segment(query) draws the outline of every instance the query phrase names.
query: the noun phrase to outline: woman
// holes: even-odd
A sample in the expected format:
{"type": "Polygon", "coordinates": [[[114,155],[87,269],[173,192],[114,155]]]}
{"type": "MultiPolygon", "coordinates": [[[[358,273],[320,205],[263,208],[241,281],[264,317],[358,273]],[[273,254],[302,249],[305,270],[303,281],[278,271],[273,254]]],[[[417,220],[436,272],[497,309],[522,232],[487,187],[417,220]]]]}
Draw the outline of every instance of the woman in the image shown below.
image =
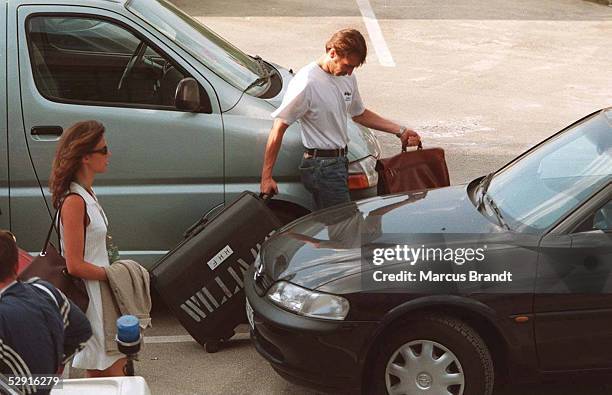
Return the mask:
{"type": "Polygon", "coordinates": [[[84,279],[89,298],[89,303],[86,313],[92,327],[93,335],[83,350],[76,354],[73,361],[73,367],[87,370],[87,377],[123,376],[126,360],[120,353],[110,354],[105,353],[102,306],[99,281],[108,281],[104,267],[109,266],[109,262],[106,245],[107,228],[108,222],[92,188],[96,174],[106,172],[111,154],[104,138],[104,126],[96,121],[83,121],[73,125],[64,132],[59,142],[53,164],[50,185],[54,208],[60,209],[60,231],[62,252],[65,258],[68,271],[71,275],[84,279]]]}

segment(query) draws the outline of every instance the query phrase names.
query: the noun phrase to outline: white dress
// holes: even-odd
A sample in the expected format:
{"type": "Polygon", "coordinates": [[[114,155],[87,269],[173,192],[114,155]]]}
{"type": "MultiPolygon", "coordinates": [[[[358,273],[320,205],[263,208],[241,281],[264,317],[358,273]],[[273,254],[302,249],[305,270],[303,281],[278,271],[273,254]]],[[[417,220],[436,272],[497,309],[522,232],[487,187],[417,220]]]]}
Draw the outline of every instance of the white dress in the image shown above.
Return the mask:
{"type": "MultiPolygon", "coordinates": [[[[80,369],[103,370],[109,367],[124,355],[117,352],[109,354],[105,353],[101,294],[99,280],[85,280],[85,284],[89,298],[89,303],[86,313],[91,325],[93,334],[83,350],[75,354],[72,366],[80,369]]],[[[86,229],[86,234],[84,260],[97,266],[104,267],[109,266],[109,262],[106,245],[107,226],[108,222],[104,212],[96,197],[91,195],[79,184],[72,182],[70,186],[70,192],[79,194],[84,199],[88,216],[90,221],[86,229]]],[[[63,254],[65,250],[64,245],[63,227],[60,221],[61,246],[63,254]]]]}

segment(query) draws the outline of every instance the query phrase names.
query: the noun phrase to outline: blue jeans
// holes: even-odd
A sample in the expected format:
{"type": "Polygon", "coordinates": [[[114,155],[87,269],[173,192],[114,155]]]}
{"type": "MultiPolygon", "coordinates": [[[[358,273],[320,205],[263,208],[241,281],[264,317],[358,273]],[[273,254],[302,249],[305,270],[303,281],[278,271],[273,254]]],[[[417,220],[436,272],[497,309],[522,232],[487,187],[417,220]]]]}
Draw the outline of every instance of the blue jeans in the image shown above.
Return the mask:
{"type": "Polygon", "coordinates": [[[314,200],[315,208],[320,209],[343,203],[350,202],[350,196],[348,186],[348,159],[343,156],[338,157],[325,157],[303,158],[299,168],[302,182],[305,187],[312,195],[314,200]]]}

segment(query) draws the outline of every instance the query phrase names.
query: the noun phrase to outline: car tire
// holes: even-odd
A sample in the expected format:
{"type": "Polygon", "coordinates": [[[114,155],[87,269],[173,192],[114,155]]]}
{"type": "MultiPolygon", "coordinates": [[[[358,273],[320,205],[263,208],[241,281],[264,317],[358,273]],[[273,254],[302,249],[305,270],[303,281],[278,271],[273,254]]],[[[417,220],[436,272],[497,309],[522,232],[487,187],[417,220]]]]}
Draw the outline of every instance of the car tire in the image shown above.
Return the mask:
{"type": "Polygon", "coordinates": [[[492,358],[484,341],[473,328],[462,321],[445,315],[428,315],[405,323],[384,334],[377,346],[380,350],[371,366],[367,388],[367,394],[391,394],[395,393],[418,394],[492,395],[494,386],[494,370],[492,358]]]}

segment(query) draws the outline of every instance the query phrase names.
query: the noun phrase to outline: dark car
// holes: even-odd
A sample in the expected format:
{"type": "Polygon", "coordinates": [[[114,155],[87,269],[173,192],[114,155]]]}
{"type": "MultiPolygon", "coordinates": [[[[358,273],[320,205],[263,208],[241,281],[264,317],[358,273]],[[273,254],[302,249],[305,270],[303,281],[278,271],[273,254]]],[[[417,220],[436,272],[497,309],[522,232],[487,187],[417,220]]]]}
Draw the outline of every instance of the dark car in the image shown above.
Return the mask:
{"type": "Polygon", "coordinates": [[[534,380],[561,372],[612,371],[612,118],[612,107],[585,117],[536,146],[497,171],[464,185],[368,199],[316,212],[281,229],[265,243],[255,264],[246,275],[247,313],[251,326],[251,337],[259,353],[286,379],[314,388],[336,392],[396,394],[471,395],[492,394],[494,382],[534,380]]]}

